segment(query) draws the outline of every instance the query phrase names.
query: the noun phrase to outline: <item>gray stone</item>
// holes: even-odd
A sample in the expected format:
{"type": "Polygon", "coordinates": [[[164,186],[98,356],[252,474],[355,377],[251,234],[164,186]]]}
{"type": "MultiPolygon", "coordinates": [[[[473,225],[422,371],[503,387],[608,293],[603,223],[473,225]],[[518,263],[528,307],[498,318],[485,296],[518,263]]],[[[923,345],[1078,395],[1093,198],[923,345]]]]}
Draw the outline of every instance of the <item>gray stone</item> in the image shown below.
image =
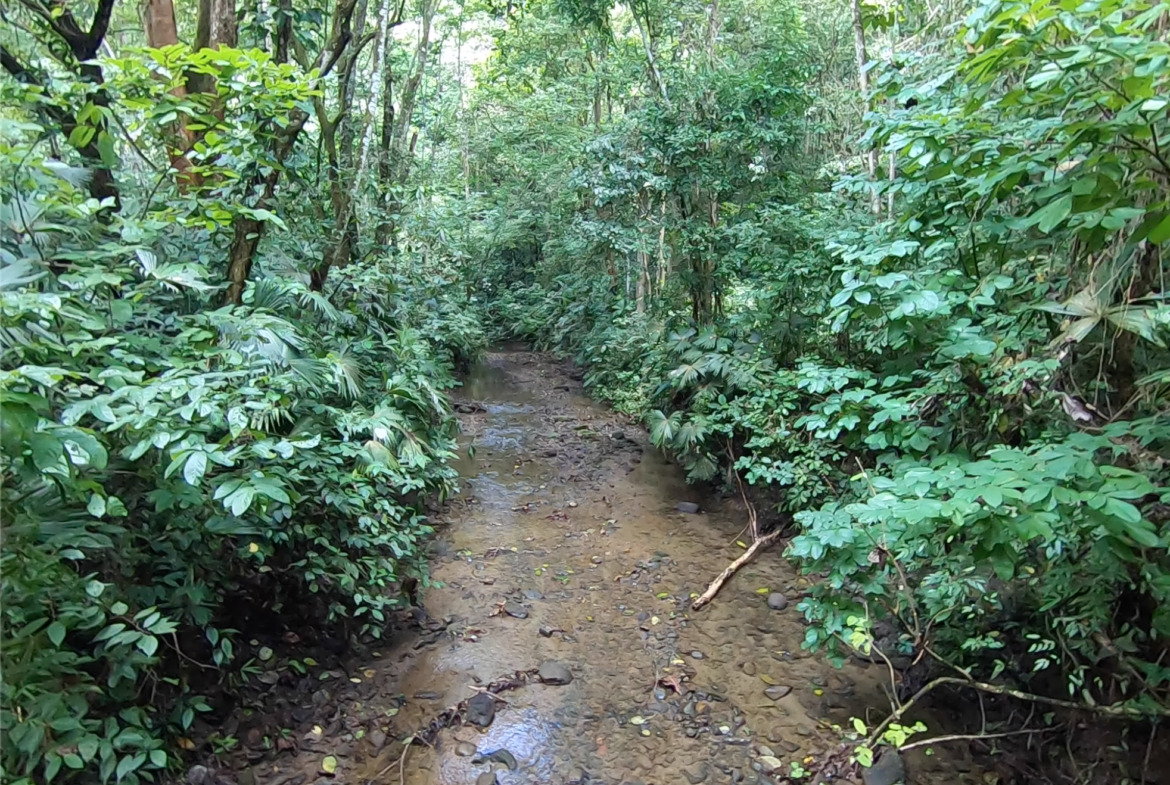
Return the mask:
{"type": "Polygon", "coordinates": [[[497,778],[494,771],[481,773],[476,780],[475,785],[497,785],[497,778]]]}
{"type": "Polygon", "coordinates": [[[691,769],[683,769],[684,776],[691,785],[699,785],[707,779],[709,775],[709,769],[706,763],[701,763],[691,769]]]}
{"type": "Polygon", "coordinates": [[[792,689],[790,686],[784,685],[776,685],[768,687],[764,691],[765,695],[772,700],[779,700],[791,693],[792,689]]]}
{"type": "Polygon", "coordinates": [[[187,785],[203,785],[210,782],[212,778],[209,770],[205,766],[199,765],[193,765],[188,771],[185,778],[187,785]]]}
{"type": "Polygon", "coordinates": [[[477,751],[476,745],[469,742],[459,742],[455,748],[455,755],[461,757],[470,757],[476,755],[477,751]]]}
{"type": "Polygon", "coordinates": [[[784,594],[778,592],[774,592],[768,595],[767,602],[769,608],[779,611],[785,609],[788,605],[788,600],[784,594]]]}
{"type": "Polygon", "coordinates": [[[529,614],[528,610],[523,604],[509,599],[504,605],[504,611],[510,616],[522,619],[527,618],[529,614]]]}
{"type": "Polygon", "coordinates": [[[691,652],[690,651],[690,655],[693,659],[698,660],[703,660],[706,656],[701,652],[696,650],[691,652]]]}
{"type": "Polygon", "coordinates": [[[748,676],[755,676],[757,672],[757,668],[755,664],[751,662],[746,662],[741,665],[741,669],[744,674],[748,676]]]}
{"type": "Polygon", "coordinates": [[[468,702],[467,715],[467,721],[480,727],[487,727],[493,722],[495,711],[495,700],[490,694],[481,692],[471,697],[468,702]]]}
{"type": "Polygon", "coordinates": [[[552,661],[546,661],[539,666],[538,675],[541,682],[545,684],[556,685],[564,685],[568,684],[572,681],[573,677],[568,668],[562,664],[552,661]]]}
{"type": "Polygon", "coordinates": [[[776,757],[768,755],[762,755],[756,759],[760,766],[760,771],[765,774],[769,775],[781,769],[783,765],[781,761],[776,757]]]}
{"type": "Polygon", "coordinates": [[[700,505],[690,502],[678,502],[676,505],[676,510],[686,514],[696,514],[700,512],[700,505]]]}
{"type": "Polygon", "coordinates": [[[376,729],[371,731],[368,738],[372,746],[375,751],[380,751],[387,741],[387,734],[380,729],[376,729]]]}
{"type": "Polygon", "coordinates": [[[526,599],[533,600],[540,600],[544,599],[544,595],[540,591],[533,589],[526,589],[523,593],[526,599]]]}
{"type": "Polygon", "coordinates": [[[486,753],[482,753],[471,759],[473,764],[492,763],[498,763],[505,766],[510,771],[516,771],[518,764],[513,754],[506,749],[502,748],[486,753]]]}
{"type": "Polygon", "coordinates": [[[862,770],[862,778],[865,785],[896,785],[905,781],[905,767],[901,756],[898,752],[888,749],[878,758],[872,767],[862,770]]]}

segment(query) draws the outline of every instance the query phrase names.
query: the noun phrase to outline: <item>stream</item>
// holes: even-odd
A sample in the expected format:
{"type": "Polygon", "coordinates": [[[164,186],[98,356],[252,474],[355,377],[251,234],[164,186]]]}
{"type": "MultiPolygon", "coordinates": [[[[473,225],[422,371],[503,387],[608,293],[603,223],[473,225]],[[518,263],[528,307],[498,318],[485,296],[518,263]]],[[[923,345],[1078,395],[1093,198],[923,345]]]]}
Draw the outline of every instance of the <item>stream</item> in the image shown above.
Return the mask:
{"type": "MultiPolygon", "coordinates": [[[[572,367],[528,350],[490,352],[455,396],[464,435],[460,453],[461,493],[437,516],[431,561],[432,585],[421,594],[432,635],[412,631],[355,660],[313,695],[331,710],[293,730],[297,753],[254,764],[248,778],[260,785],[300,785],[319,782],[431,785],[550,783],[777,783],[839,748],[841,736],[832,726],[849,728],[853,717],[879,719],[888,703],[882,688],[885,668],[855,661],[838,670],[821,657],[800,650],[805,631],[797,606],[804,582],[773,548],[742,569],[704,610],[690,612],[690,600],[741,551],[745,514],[740,504],[708,498],[651,447],[643,430],[588,400],[572,367]],[[457,718],[435,719],[500,679],[514,681],[493,701],[481,696],[457,718]],[[396,743],[433,723],[430,745],[396,743]],[[680,512],[680,502],[698,505],[699,513],[680,512]],[[486,728],[466,722],[471,712],[486,728]]],[[[982,783],[964,750],[907,756],[908,782],[982,783]]]]}

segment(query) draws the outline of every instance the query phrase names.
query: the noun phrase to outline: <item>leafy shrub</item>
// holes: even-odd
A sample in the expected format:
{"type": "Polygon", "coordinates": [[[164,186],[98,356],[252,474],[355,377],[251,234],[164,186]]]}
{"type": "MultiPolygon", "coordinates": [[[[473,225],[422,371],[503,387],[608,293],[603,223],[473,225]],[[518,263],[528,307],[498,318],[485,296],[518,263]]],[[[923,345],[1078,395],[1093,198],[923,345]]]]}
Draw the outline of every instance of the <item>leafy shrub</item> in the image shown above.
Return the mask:
{"type": "Polygon", "coordinates": [[[203,265],[170,256],[156,224],[119,217],[107,226],[93,220],[97,204],[85,198],[30,146],[17,141],[6,151],[36,188],[5,191],[3,257],[0,273],[4,359],[0,371],[0,426],[3,432],[2,500],[6,521],[3,559],[3,780],[16,783],[49,782],[71,775],[126,782],[150,781],[172,761],[164,738],[185,735],[208,702],[197,693],[217,668],[229,675],[250,659],[244,639],[278,634],[281,614],[312,624],[340,623],[343,635],[379,635],[400,600],[396,587],[401,577],[425,574],[420,545],[429,532],[423,502],[451,492],[455,428],[444,392],[453,382],[453,363],[476,354],[483,340],[466,305],[447,298],[445,284],[398,276],[382,261],[338,270],[331,300],[290,279],[262,279],[250,288],[244,307],[215,307],[216,292],[203,265]]]}

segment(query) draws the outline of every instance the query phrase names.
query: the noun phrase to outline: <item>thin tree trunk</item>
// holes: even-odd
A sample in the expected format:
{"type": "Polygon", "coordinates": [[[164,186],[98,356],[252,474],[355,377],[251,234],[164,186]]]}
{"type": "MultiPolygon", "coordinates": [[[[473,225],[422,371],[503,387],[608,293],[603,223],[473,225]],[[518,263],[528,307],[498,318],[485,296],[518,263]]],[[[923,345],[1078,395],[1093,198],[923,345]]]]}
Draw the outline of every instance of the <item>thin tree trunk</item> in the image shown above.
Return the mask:
{"type": "MultiPolygon", "coordinates": [[[[852,0],[852,21],[860,90],[865,110],[869,110],[869,79],[866,67],[868,60],[863,20],[860,0],[852,0]]],[[[872,148],[867,153],[867,168],[870,181],[875,181],[877,174],[877,150],[872,148]]],[[[880,202],[875,185],[871,197],[871,210],[876,214],[880,212],[880,202]]]]}
{"type": "Polygon", "coordinates": [[[647,30],[648,20],[644,23],[637,13],[633,15],[639,31],[653,86],[660,94],[664,102],[670,104],[666,86],[662,78],[657,62],[652,42],[647,30]]]}
{"type": "Polygon", "coordinates": [[[423,0],[420,22],[420,36],[411,73],[403,85],[398,108],[393,107],[390,78],[391,70],[387,65],[383,101],[382,156],[379,169],[380,187],[385,195],[383,205],[383,215],[376,232],[376,242],[379,247],[396,244],[396,225],[401,206],[399,187],[403,185],[409,172],[409,162],[417,137],[409,134],[411,140],[408,147],[407,140],[419,88],[425,72],[430,46],[431,25],[438,6],[438,0],[423,0]]]}
{"type": "MultiPolygon", "coordinates": [[[[256,252],[267,226],[267,222],[241,217],[234,222],[233,237],[228,256],[228,288],[224,298],[227,303],[240,304],[255,260],[256,252]]],[[[320,52],[314,65],[319,75],[313,87],[319,86],[335,65],[351,41],[350,23],[357,0],[336,0],[330,37],[320,52]]],[[[290,119],[275,150],[275,160],[282,164],[292,151],[300,134],[309,118],[309,114],[298,107],[290,113],[290,119]]],[[[253,180],[262,193],[254,205],[254,209],[270,210],[274,205],[275,190],[279,177],[279,168],[274,167],[262,179],[253,180]]],[[[290,31],[289,40],[296,42],[290,31]]]]}

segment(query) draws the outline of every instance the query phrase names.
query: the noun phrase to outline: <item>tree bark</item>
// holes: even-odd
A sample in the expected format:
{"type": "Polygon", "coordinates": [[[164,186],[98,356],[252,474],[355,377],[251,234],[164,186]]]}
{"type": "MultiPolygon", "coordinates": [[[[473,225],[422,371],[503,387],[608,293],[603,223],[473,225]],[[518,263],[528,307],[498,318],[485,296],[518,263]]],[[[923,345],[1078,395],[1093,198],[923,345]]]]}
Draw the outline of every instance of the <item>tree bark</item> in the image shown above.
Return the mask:
{"type": "MultiPolygon", "coordinates": [[[[189,187],[201,185],[202,178],[194,169],[187,153],[194,145],[197,136],[187,128],[185,115],[180,114],[179,120],[166,131],[164,141],[171,166],[176,172],[176,184],[181,192],[186,192],[189,187]]],[[[173,0],[146,0],[142,8],[142,19],[148,45],[153,48],[161,48],[179,43],[173,0]]],[[[186,87],[179,85],[170,92],[180,99],[186,96],[186,87]]]]}
{"type": "MultiPolygon", "coordinates": [[[[222,47],[235,48],[238,42],[238,26],[235,0],[199,0],[196,38],[192,49],[198,51],[206,48],[217,49],[222,47]]],[[[189,93],[213,93],[215,83],[214,78],[207,74],[193,73],[188,76],[187,87],[189,93]]]]}

